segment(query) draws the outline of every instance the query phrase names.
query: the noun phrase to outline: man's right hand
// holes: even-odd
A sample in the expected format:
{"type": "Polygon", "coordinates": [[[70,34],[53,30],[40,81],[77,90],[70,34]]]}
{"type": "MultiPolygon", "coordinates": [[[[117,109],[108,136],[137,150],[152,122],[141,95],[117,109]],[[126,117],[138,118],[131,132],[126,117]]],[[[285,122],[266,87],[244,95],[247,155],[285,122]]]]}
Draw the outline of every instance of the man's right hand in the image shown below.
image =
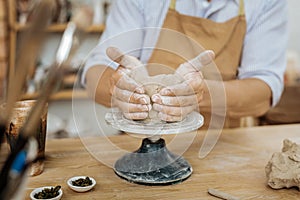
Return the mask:
{"type": "Polygon", "coordinates": [[[141,120],[147,118],[148,114],[151,109],[150,98],[145,92],[144,88],[129,76],[131,70],[137,67],[141,67],[143,65],[137,58],[128,55],[124,55],[119,49],[113,47],[109,47],[106,52],[108,57],[117,63],[120,64],[118,68],[111,78],[111,86],[110,90],[112,97],[112,105],[117,107],[123,112],[124,116],[128,119],[137,120],[141,120]]]}

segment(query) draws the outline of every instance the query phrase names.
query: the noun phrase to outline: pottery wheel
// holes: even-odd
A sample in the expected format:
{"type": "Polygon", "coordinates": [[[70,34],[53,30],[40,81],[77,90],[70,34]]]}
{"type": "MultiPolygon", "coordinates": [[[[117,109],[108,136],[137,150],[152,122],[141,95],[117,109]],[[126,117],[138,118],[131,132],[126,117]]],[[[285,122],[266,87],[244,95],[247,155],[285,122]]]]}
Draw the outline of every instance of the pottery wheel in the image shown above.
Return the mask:
{"type": "MultiPolygon", "coordinates": [[[[162,138],[154,141],[147,138],[144,138],[141,147],[133,153],[128,153],[118,159],[114,165],[114,170],[117,175],[130,182],[147,185],[167,185],[181,182],[187,179],[192,173],[192,168],[188,162],[181,156],[174,154],[167,149],[165,142],[162,138]]],[[[106,114],[105,118],[106,122],[116,129],[131,133],[149,135],[147,136],[170,134],[176,134],[188,132],[195,130],[202,126],[204,121],[203,116],[196,112],[192,112],[183,120],[179,122],[169,123],[158,120],[135,121],[126,119],[118,109],[112,109],[112,112],[106,114]]]]}
{"type": "Polygon", "coordinates": [[[192,168],[188,162],[181,156],[179,156],[171,152],[166,148],[165,142],[162,138],[154,142],[153,142],[147,138],[145,138],[142,143],[141,147],[133,153],[128,153],[116,161],[114,165],[114,170],[117,175],[126,180],[130,182],[146,185],[168,185],[178,183],[183,181],[187,179],[192,173],[192,168]]]}
{"type": "Polygon", "coordinates": [[[145,120],[137,121],[126,119],[123,115],[118,109],[115,108],[111,110],[113,111],[106,114],[105,117],[106,122],[111,125],[115,129],[130,133],[138,134],[153,135],[157,134],[161,135],[168,134],[176,134],[188,132],[196,130],[202,126],[204,122],[203,116],[197,112],[193,112],[186,116],[186,118],[179,122],[173,122],[171,123],[158,120],[145,120]]]}

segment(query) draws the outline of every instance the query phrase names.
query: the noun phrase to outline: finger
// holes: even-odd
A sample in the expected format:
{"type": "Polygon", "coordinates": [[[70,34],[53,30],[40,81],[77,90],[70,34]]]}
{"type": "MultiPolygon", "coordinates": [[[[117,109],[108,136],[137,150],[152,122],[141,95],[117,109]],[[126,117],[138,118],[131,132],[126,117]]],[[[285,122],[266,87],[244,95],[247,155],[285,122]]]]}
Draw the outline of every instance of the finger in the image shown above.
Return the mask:
{"type": "Polygon", "coordinates": [[[145,93],[144,89],[143,89],[142,85],[138,84],[137,82],[127,75],[126,74],[122,74],[121,77],[119,73],[117,72],[112,75],[113,85],[115,85],[120,88],[126,90],[133,92],[136,92],[141,94],[145,93]]]}
{"type": "Polygon", "coordinates": [[[151,98],[152,102],[160,104],[162,104],[161,95],[157,94],[154,94],[154,96],[153,94],[151,98]]]}
{"type": "Polygon", "coordinates": [[[152,100],[153,102],[164,105],[169,106],[184,106],[197,105],[198,103],[197,95],[195,94],[196,95],[180,96],[156,96],[160,99],[158,101],[154,95],[154,98],[152,100]]]}
{"type": "Polygon", "coordinates": [[[118,63],[122,61],[120,60],[122,60],[124,55],[118,48],[114,47],[109,47],[106,49],[106,53],[109,58],[114,61],[118,63]]]}
{"type": "Polygon", "coordinates": [[[202,77],[199,73],[194,73],[196,72],[187,74],[185,78],[189,78],[187,80],[181,83],[166,87],[162,89],[159,93],[159,94],[163,96],[167,95],[172,96],[177,95],[175,96],[190,95],[200,92],[204,89],[204,85],[202,77]]]}
{"type": "Polygon", "coordinates": [[[201,67],[205,66],[211,63],[215,57],[215,53],[211,50],[207,50],[201,53],[196,57],[193,59],[187,62],[189,63],[196,69],[198,70],[196,71],[200,71],[201,67]]]}
{"type": "Polygon", "coordinates": [[[187,80],[191,81],[193,80],[197,80],[201,82],[202,82],[202,81],[204,78],[202,72],[198,71],[200,72],[193,72],[187,73],[183,76],[184,80],[188,81],[187,80]]]}
{"type": "Polygon", "coordinates": [[[166,87],[162,89],[159,93],[162,96],[168,96],[166,95],[172,96],[176,96],[189,95],[194,94],[197,92],[193,89],[195,88],[190,87],[188,83],[185,80],[185,82],[171,86],[166,87]]]}
{"type": "Polygon", "coordinates": [[[158,116],[162,121],[171,122],[178,122],[183,120],[183,117],[179,116],[174,116],[165,114],[165,113],[160,112],[159,111],[158,116]]]}
{"type": "Polygon", "coordinates": [[[176,116],[180,116],[184,118],[187,115],[193,111],[194,111],[196,106],[195,105],[183,107],[164,106],[164,105],[157,104],[153,104],[153,109],[159,112],[163,113],[167,115],[176,116]]]}
{"type": "Polygon", "coordinates": [[[124,113],[122,114],[126,117],[125,118],[133,120],[142,120],[147,118],[148,116],[148,112],[137,112],[133,113],[124,113]]]}
{"type": "Polygon", "coordinates": [[[193,73],[190,73],[185,75],[184,77],[186,80],[185,82],[196,92],[203,91],[204,89],[204,84],[203,77],[201,72],[197,72],[193,73]]]}
{"type": "Polygon", "coordinates": [[[200,71],[202,67],[207,65],[211,63],[215,57],[214,51],[208,50],[201,53],[196,57],[195,58],[184,63],[180,65],[176,71],[176,73],[182,76],[183,76],[188,73],[198,71],[200,71]]]}
{"type": "Polygon", "coordinates": [[[118,48],[114,47],[109,47],[108,49],[107,47],[106,53],[109,58],[118,63],[126,68],[131,69],[136,68],[134,67],[142,66],[142,63],[136,58],[132,56],[124,54],[118,48]]]}
{"type": "Polygon", "coordinates": [[[127,75],[131,75],[129,74],[133,71],[130,69],[128,69],[121,65],[119,65],[118,69],[117,67],[117,72],[122,75],[126,74],[127,75]]]}
{"type": "Polygon", "coordinates": [[[122,101],[118,99],[113,97],[113,105],[118,107],[121,111],[126,113],[139,112],[149,112],[149,107],[150,109],[152,108],[147,105],[137,104],[136,104],[125,102],[122,101]]]}
{"type": "Polygon", "coordinates": [[[120,68],[118,68],[112,75],[110,79],[110,81],[112,85],[116,85],[117,82],[125,75],[127,74],[120,68]]]}
{"type": "Polygon", "coordinates": [[[138,104],[142,104],[145,105],[150,104],[150,98],[149,96],[144,94],[140,94],[126,90],[121,89],[117,87],[115,87],[112,95],[116,98],[117,98],[122,101],[125,102],[138,104]]]}

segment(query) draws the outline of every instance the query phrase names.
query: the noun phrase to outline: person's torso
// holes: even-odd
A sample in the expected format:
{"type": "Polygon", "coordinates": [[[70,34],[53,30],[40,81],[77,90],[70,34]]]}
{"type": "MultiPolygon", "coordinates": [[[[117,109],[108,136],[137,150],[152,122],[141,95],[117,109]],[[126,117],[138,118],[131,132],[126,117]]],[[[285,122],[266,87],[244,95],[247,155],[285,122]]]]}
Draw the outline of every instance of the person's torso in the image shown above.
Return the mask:
{"type": "MultiPolygon", "coordinates": [[[[236,17],[239,10],[239,0],[213,0],[209,3],[205,0],[176,0],[176,11],[181,14],[196,17],[202,18],[206,18],[216,22],[224,22],[236,17]]],[[[158,37],[160,32],[160,28],[163,24],[167,13],[169,8],[170,0],[161,1],[161,0],[145,0],[140,2],[141,10],[145,13],[144,20],[144,27],[148,28],[150,29],[145,29],[144,36],[144,50],[141,51],[140,58],[141,62],[147,63],[152,53],[151,49],[152,50],[157,42],[158,37]],[[151,29],[153,28],[159,28],[157,29],[151,29]]],[[[253,23],[255,23],[255,10],[259,10],[263,5],[262,0],[252,0],[250,3],[246,0],[245,0],[245,15],[247,23],[247,31],[251,28],[253,23]]]]}
{"type": "MultiPolygon", "coordinates": [[[[204,8],[203,17],[189,15],[185,13],[181,13],[177,10],[174,10],[177,6],[178,1],[175,0],[170,3],[170,8],[165,18],[159,35],[160,35],[155,48],[148,62],[148,68],[149,74],[154,75],[162,73],[172,73],[171,69],[175,69],[181,64],[197,56],[205,49],[211,49],[216,53],[215,64],[206,66],[202,66],[201,71],[205,79],[217,81],[228,80],[232,80],[236,78],[238,68],[241,56],[242,48],[246,31],[246,23],[244,15],[244,0],[239,0],[238,4],[238,9],[233,17],[223,22],[216,22],[208,17],[215,15],[218,10],[225,6],[221,1],[212,1],[219,3],[214,5],[206,1],[202,1],[202,8],[204,8]],[[169,69],[162,72],[164,68],[169,69]]],[[[211,116],[211,112],[206,114],[206,127],[209,127],[211,116]]],[[[217,120],[218,124],[212,120],[212,125],[219,124],[219,120],[217,120]]],[[[234,13],[234,9],[229,13],[234,13]]],[[[224,116],[223,112],[220,116],[224,116]]],[[[225,98],[223,102],[225,103],[225,98]]]]}

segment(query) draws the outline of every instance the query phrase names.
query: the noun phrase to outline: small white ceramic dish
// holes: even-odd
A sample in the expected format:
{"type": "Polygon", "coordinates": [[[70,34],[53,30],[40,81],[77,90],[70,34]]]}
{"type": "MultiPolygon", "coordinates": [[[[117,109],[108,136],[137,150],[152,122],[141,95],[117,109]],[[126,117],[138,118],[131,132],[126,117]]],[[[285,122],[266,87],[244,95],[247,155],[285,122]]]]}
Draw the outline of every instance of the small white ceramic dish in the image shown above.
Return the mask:
{"type": "MultiPolygon", "coordinates": [[[[31,200],[38,200],[40,199],[36,199],[34,196],[35,194],[40,192],[46,188],[56,187],[54,186],[46,186],[38,188],[37,188],[33,190],[30,194],[30,196],[31,200]]],[[[60,200],[62,198],[63,192],[61,188],[59,191],[59,195],[53,198],[49,199],[46,200],[60,200]]]]}
{"type": "Polygon", "coordinates": [[[75,186],[72,184],[72,180],[73,181],[77,180],[81,178],[85,179],[87,176],[77,176],[70,178],[67,182],[68,186],[73,190],[77,192],[85,192],[91,190],[96,184],[95,178],[94,180],[93,178],[88,176],[90,179],[92,181],[92,185],[87,186],[85,187],[75,186]]]}

